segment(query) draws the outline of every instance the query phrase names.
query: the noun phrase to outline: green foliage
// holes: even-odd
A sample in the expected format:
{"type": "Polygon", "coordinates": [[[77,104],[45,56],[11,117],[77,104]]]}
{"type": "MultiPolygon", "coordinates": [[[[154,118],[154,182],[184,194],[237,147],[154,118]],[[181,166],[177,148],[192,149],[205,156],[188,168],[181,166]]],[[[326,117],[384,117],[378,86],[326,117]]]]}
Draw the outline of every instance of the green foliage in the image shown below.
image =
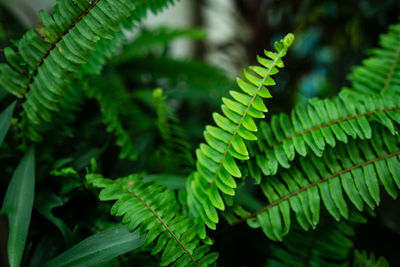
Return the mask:
{"type": "Polygon", "coordinates": [[[91,266],[104,263],[109,260],[128,252],[133,251],[143,245],[144,239],[140,237],[138,232],[136,231],[130,233],[126,226],[116,226],[101,232],[97,233],[87,238],[76,245],[55,258],[46,264],[45,267],[55,266],[59,267],[64,266],[91,266]]]}
{"type": "Polygon", "coordinates": [[[356,267],[387,267],[390,265],[384,257],[380,257],[376,259],[374,253],[369,254],[365,251],[359,252],[361,251],[356,250],[354,254],[354,261],[353,266],[356,267]]]}
{"type": "Polygon", "coordinates": [[[266,57],[257,57],[258,64],[244,71],[244,78],[237,78],[237,90],[229,90],[230,98],[221,96],[234,86],[222,71],[199,61],[174,59],[168,55],[169,43],[178,38],[202,39],[205,33],[197,29],[170,29],[142,30],[131,40],[124,36],[123,29],[134,29],[150,10],[156,13],[174,1],[168,0],[78,0],[74,1],[58,0],[51,15],[41,10],[40,15],[42,22],[3,50],[7,62],[0,63],[0,84],[10,95],[1,93],[0,102],[6,108],[0,115],[0,174],[10,178],[0,182],[8,185],[1,212],[8,216],[9,230],[6,237],[0,237],[0,244],[8,237],[8,258],[11,266],[71,266],[106,265],[215,266],[219,255],[211,246],[220,247],[219,238],[224,232],[217,228],[223,217],[222,225],[234,226],[246,222],[252,228],[268,237],[270,257],[263,259],[270,266],[341,266],[352,263],[356,266],[388,266],[386,260],[357,252],[352,260],[354,224],[367,220],[359,214],[372,213],[383,201],[383,190],[392,198],[397,198],[400,181],[400,141],[398,131],[400,118],[400,24],[391,26],[388,33],[381,36],[380,48],[371,50],[371,56],[349,76],[351,86],[330,99],[314,99],[296,105],[291,112],[272,115],[270,120],[265,119],[266,103],[271,96],[268,87],[276,84],[274,76],[284,67],[283,59],[294,40],[293,33],[274,43],[275,52],[264,51],[266,57]],[[212,116],[216,126],[207,125],[203,133],[205,141],[194,151],[203,124],[211,122],[206,113],[222,103],[222,114],[214,112],[212,116]],[[33,206],[36,216],[39,223],[29,225],[33,206]],[[114,221],[121,221],[130,227],[118,226],[114,221]],[[31,144],[38,142],[36,149],[36,158],[31,144]],[[99,205],[97,198],[106,202],[99,205]],[[23,152],[27,155],[20,161],[23,152]]]}
{"type": "Polygon", "coordinates": [[[212,126],[207,126],[204,134],[207,144],[202,143],[196,151],[197,161],[196,165],[197,171],[188,179],[188,203],[193,216],[200,216],[206,225],[211,229],[215,229],[218,222],[218,215],[216,209],[225,210],[224,201],[221,196],[220,191],[225,195],[235,196],[236,183],[233,177],[240,178],[242,174],[236,163],[235,159],[240,160],[249,160],[249,153],[243,140],[257,140],[256,136],[252,133],[258,130],[253,118],[264,118],[264,112],[268,111],[262,99],[272,97],[265,86],[275,85],[275,82],[271,76],[279,72],[278,68],[285,67],[282,60],[295,37],[289,33],[284,39],[274,45],[276,52],[265,51],[265,55],[269,58],[258,57],[258,61],[262,66],[253,66],[249,68],[254,74],[244,70],[244,74],[247,81],[238,78],[237,82],[240,88],[245,94],[233,90],[229,92],[234,99],[223,98],[222,110],[225,116],[218,113],[213,113],[213,118],[218,127],[212,126]]]}
{"type": "Polygon", "coordinates": [[[123,216],[122,222],[128,224],[131,231],[137,228],[141,235],[146,233],[146,237],[144,245],[155,244],[151,254],[156,254],[162,251],[161,262],[161,266],[166,266],[172,264],[172,266],[213,266],[218,255],[215,253],[206,254],[209,250],[209,246],[205,244],[203,246],[201,239],[205,239],[205,229],[193,223],[190,217],[179,215],[179,205],[175,198],[173,192],[162,186],[143,181],[142,175],[130,175],[130,176],[113,180],[103,178],[99,175],[87,175],[88,182],[99,188],[103,188],[99,195],[100,199],[104,201],[114,200],[116,201],[111,210],[112,215],[123,216]]]}
{"type": "Polygon", "coordinates": [[[322,156],[327,145],[334,148],[338,142],[347,143],[351,139],[372,139],[371,121],[378,122],[390,130],[391,134],[395,134],[400,121],[400,108],[399,104],[400,99],[397,94],[389,93],[382,95],[361,95],[348,90],[343,90],[338,97],[331,99],[311,99],[307,105],[298,104],[291,112],[290,117],[285,113],[272,116],[269,124],[264,121],[260,122],[260,133],[258,137],[258,145],[253,147],[253,154],[256,159],[257,168],[253,162],[249,162],[249,169],[254,177],[260,180],[260,169],[265,176],[274,175],[278,172],[278,167],[290,168],[290,162],[294,160],[297,154],[306,157],[311,150],[318,157],[322,156]]]}
{"type": "Polygon", "coordinates": [[[86,86],[85,90],[88,96],[96,99],[99,104],[103,119],[104,122],[107,126],[106,130],[115,134],[116,136],[116,144],[122,148],[119,154],[119,158],[122,159],[128,158],[133,160],[137,158],[138,152],[136,145],[132,141],[130,134],[125,128],[121,119],[122,114],[125,110],[122,108],[130,107],[130,115],[133,116],[144,117],[145,115],[141,113],[138,109],[129,105],[129,95],[118,82],[114,83],[105,80],[105,81],[97,86],[86,86]],[[114,90],[109,90],[111,86],[114,90]]]}
{"type": "Polygon", "coordinates": [[[7,213],[9,226],[8,245],[8,257],[10,266],[15,267],[20,266],[22,259],[24,248],[28,233],[33,205],[35,185],[35,159],[34,150],[32,147],[24,157],[16,169],[10,182],[2,205],[2,211],[7,213]]]}
{"type": "Polygon", "coordinates": [[[157,125],[164,143],[164,145],[159,156],[163,163],[163,170],[166,172],[170,171],[182,172],[184,175],[190,172],[194,162],[190,149],[191,148],[189,144],[186,140],[185,132],[180,126],[179,121],[166,104],[165,101],[167,97],[163,95],[162,89],[158,88],[153,91],[152,97],[156,110],[158,119],[157,120],[157,125]]]}
{"type": "Polygon", "coordinates": [[[400,75],[399,71],[400,65],[400,24],[396,24],[389,27],[389,32],[380,36],[380,48],[372,49],[370,52],[371,56],[363,61],[363,65],[356,67],[349,77],[349,78],[352,83],[352,88],[359,93],[376,93],[399,92],[400,88],[400,75]]]}
{"type": "Polygon", "coordinates": [[[79,0],[75,2],[60,0],[54,8],[52,17],[44,11],[40,13],[43,25],[38,33],[33,30],[28,31],[17,44],[18,53],[12,48],[5,48],[5,55],[9,64],[4,63],[0,65],[1,71],[0,84],[11,93],[25,100],[23,104],[24,114],[32,124],[38,124],[43,120],[49,122],[53,119],[50,111],[59,111],[58,104],[63,96],[63,92],[75,77],[77,72],[81,71],[81,66],[89,62],[91,51],[96,50],[96,45],[101,39],[114,39],[114,33],[121,30],[119,25],[126,17],[132,16],[137,20],[146,15],[146,11],[149,7],[155,12],[159,10],[170,1],[161,1],[146,3],[139,1],[126,0],[114,1],[93,1],[79,0]]]}
{"type": "Polygon", "coordinates": [[[298,227],[294,227],[290,233],[283,242],[278,243],[274,243],[270,245],[271,256],[266,265],[267,266],[344,266],[348,261],[354,245],[351,239],[355,235],[354,228],[354,223],[364,219],[355,213],[349,218],[350,222],[343,222],[337,223],[331,220],[327,220],[322,223],[317,230],[309,233],[298,227]]]}
{"type": "Polygon", "coordinates": [[[9,128],[12,116],[16,103],[17,102],[12,102],[0,115],[0,146],[1,146],[9,128]]]}
{"type": "Polygon", "coordinates": [[[290,212],[293,211],[299,224],[306,230],[316,227],[320,219],[321,201],[327,210],[338,222],[342,218],[349,219],[349,206],[351,202],[360,212],[366,207],[373,209],[380,203],[380,185],[382,185],[388,194],[394,198],[398,197],[396,188],[400,188],[400,163],[399,159],[400,151],[398,136],[394,136],[384,130],[373,130],[373,137],[370,141],[364,140],[360,141],[352,140],[345,144],[340,143],[334,148],[327,148],[321,158],[311,154],[306,158],[300,157],[298,165],[286,170],[282,169],[277,176],[262,180],[260,185],[263,192],[270,204],[252,215],[245,215],[244,219],[256,218],[256,224],[261,227],[266,235],[273,240],[280,240],[289,232],[291,223],[290,212]]]}

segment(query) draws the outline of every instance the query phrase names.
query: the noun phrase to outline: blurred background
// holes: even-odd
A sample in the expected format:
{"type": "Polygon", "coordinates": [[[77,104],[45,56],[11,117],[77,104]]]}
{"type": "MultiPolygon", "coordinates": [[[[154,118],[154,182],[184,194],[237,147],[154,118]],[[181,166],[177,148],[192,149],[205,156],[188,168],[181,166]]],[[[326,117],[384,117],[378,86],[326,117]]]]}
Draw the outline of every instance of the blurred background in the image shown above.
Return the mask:
{"type": "MultiPolygon", "coordinates": [[[[102,83],[105,87],[125,88],[135,103],[139,102],[140,110],[120,114],[127,119],[124,125],[133,136],[141,156],[132,163],[118,160],[118,148],[112,145],[113,137],[98,135],[94,138],[88,134],[78,136],[83,143],[76,148],[66,148],[61,156],[78,155],[88,147],[98,146],[98,149],[82,156],[89,158],[94,155],[108,164],[103,164],[105,174],[111,177],[145,169],[148,165],[146,155],[157,146],[158,137],[148,133],[155,126],[148,122],[157,118],[148,109],[147,102],[151,100],[151,89],[161,87],[165,90],[169,105],[181,122],[190,144],[194,149],[202,139],[202,133],[205,125],[211,122],[211,112],[218,110],[221,97],[228,94],[228,90],[236,86],[234,82],[236,76],[240,76],[243,68],[256,62],[256,54],[263,54],[263,49],[271,49],[273,43],[289,32],[295,33],[296,41],[285,59],[286,68],[277,76],[277,86],[271,87],[272,99],[267,102],[270,113],[289,112],[295,103],[304,102],[313,97],[331,97],[337,94],[342,87],[350,85],[345,76],[368,55],[368,49],[378,46],[380,34],[387,30],[388,25],[398,22],[400,0],[358,0],[348,1],[326,0],[182,0],[158,15],[149,14],[147,18],[126,31],[126,49],[109,62],[102,75],[91,78],[94,83],[102,83]],[[132,123],[129,119],[135,112],[147,114],[149,119],[132,123]]],[[[400,218],[399,201],[383,199],[383,203],[369,223],[358,228],[355,243],[357,248],[373,251],[378,255],[385,256],[393,266],[400,266],[400,256],[398,252],[400,241],[400,218]]],[[[260,266],[265,260],[263,256],[268,242],[264,236],[242,225],[222,237],[216,236],[218,248],[225,266],[260,266]],[[253,244],[260,244],[255,250],[253,244]]],[[[18,40],[27,29],[35,27],[39,23],[38,10],[43,9],[50,11],[56,0],[0,0],[0,49],[9,46],[13,40],[18,40]]],[[[88,98],[73,124],[75,129],[80,127],[82,133],[88,133],[87,127],[104,132],[96,102],[88,98]]],[[[69,226],[73,228],[74,219],[60,213],[69,226]]],[[[70,203],[71,212],[79,199],[70,203]]],[[[6,97],[0,87],[0,100],[6,97]]],[[[2,181],[0,191],[5,190],[6,183],[2,181]]],[[[79,163],[76,169],[83,168],[84,163],[79,163]]],[[[83,217],[91,215],[78,214],[83,217]]],[[[5,60],[2,54],[0,60],[5,60]]]]}

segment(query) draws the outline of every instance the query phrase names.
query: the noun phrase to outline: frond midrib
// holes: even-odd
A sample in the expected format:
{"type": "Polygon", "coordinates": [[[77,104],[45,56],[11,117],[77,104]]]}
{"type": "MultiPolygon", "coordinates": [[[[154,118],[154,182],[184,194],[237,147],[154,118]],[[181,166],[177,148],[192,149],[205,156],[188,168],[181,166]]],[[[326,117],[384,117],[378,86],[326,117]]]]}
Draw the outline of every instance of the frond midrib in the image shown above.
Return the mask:
{"type": "Polygon", "coordinates": [[[211,189],[215,184],[215,180],[218,175],[218,173],[223,164],[223,161],[227,156],[229,152],[229,148],[231,147],[232,143],[232,141],[238,133],[238,131],[240,128],[251,107],[259,92],[263,86],[264,83],[270,75],[269,75],[272,70],[276,65],[277,62],[285,51],[286,50],[282,49],[275,58],[271,65],[268,69],[260,84],[259,84],[255,93],[251,99],[240,120],[227,145],[225,152],[213,176],[212,182],[209,186],[211,189]]]}
{"type": "MultiPolygon", "coordinates": [[[[139,196],[132,192],[130,192],[128,191],[129,194],[133,196],[146,206],[161,223],[164,227],[170,234],[175,240],[182,248],[185,252],[191,259],[195,264],[196,266],[197,267],[199,266],[197,261],[194,258],[194,257],[188,250],[184,245],[182,242],[175,234],[172,230],[161,217],[146,201],[139,196]]],[[[133,185],[134,184],[129,184],[128,187],[133,185]]]]}
{"type": "Polygon", "coordinates": [[[253,218],[266,211],[278,205],[287,200],[289,200],[294,197],[303,192],[320,184],[328,181],[331,179],[349,172],[354,170],[379,161],[388,159],[389,158],[400,155],[400,151],[397,151],[363,162],[342,170],[319,180],[301,188],[288,195],[284,196],[268,205],[260,210],[232,224],[235,225],[243,222],[249,219],[253,218]]]}

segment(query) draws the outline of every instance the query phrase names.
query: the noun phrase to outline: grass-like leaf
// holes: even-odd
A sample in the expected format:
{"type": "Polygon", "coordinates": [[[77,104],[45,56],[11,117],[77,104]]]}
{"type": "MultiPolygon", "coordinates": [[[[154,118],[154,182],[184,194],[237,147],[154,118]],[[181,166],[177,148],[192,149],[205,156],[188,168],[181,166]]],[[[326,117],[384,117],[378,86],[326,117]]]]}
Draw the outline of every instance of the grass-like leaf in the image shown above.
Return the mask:
{"type": "Polygon", "coordinates": [[[34,197],[35,175],[35,162],[34,149],[31,147],[16,169],[8,186],[4,200],[2,210],[7,211],[9,225],[8,248],[8,253],[9,263],[11,267],[15,267],[19,266],[22,258],[27,237],[33,204],[34,197]]]}

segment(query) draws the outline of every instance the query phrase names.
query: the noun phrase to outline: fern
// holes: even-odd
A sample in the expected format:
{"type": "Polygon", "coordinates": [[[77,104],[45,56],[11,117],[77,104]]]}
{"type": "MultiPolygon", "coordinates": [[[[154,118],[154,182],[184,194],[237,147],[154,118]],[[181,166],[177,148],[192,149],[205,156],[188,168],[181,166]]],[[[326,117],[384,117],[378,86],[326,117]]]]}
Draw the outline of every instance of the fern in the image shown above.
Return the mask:
{"type": "Polygon", "coordinates": [[[400,88],[400,24],[396,24],[389,27],[389,32],[380,36],[380,43],[381,47],[371,50],[371,57],[370,57],[363,61],[363,65],[356,67],[349,77],[349,78],[352,83],[351,88],[359,93],[365,94],[374,93],[399,92],[400,88]]]}
{"type": "Polygon", "coordinates": [[[31,123],[26,117],[22,117],[19,123],[20,137],[29,137],[29,139],[35,142],[42,142],[44,138],[43,134],[49,133],[51,129],[55,129],[59,136],[69,136],[73,135],[71,127],[67,126],[75,120],[77,114],[82,108],[85,97],[84,93],[82,89],[87,85],[83,83],[72,82],[66,89],[62,98],[59,104],[58,111],[54,115],[52,122],[50,123],[45,122],[40,125],[35,125],[31,123]]]}
{"type": "Polygon", "coordinates": [[[360,95],[348,90],[343,90],[338,97],[331,100],[311,99],[308,105],[298,105],[292,111],[290,117],[284,113],[272,116],[270,124],[261,120],[260,127],[261,131],[258,136],[258,146],[253,146],[252,154],[256,159],[249,162],[249,169],[253,177],[260,179],[260,169],[265,176],[274,175],[278,172],[278,166],[285,168],[290,168],[290,161],[294,160],[296,154],[306,157],[311,150],[316,156],[321,157],[327,144],[331,147],[336,147],[337,141],[347,143],[350,138],[371,139],[371,121],[377,121],[388,129],[393,135],[397,132],[396,128],[400,123],[400,96],[395,94],[375,95],[360,95]]]}
{"type": "Polygon", "coordinates": [[[195,224],[188,216],[179,215],[179,206],[172,191],[162,186],[143,181],[141,175],[132,175],[114,180],[107,179],[95,174],[88,174],[87,177],[88,182],[99,188],[103,188],[99,196],[102,201],[116,200],[111,210],[111,214],[119,216],[124,216],[122,222],[128,224],[131,231],[137,228],[141,234],[146,234],[145,246],[155,242],[152,254],[156,254],[163,250],[161,258],[161,266],[166,266],[172,264],[172,266],[214,266],[217,257],[217,253],[208,253],[210,247],[202,242],[205,237],[205,229],[201,230],[199,225],[195,224]],[[204,233],[199,236],[199,232],[204,233]]]}
{"type": "Polygon", "coordinates": [[[179,121],[172,112],[170,108],[166,105],[165,101],[167,97],[163,95],[163,90],[159,88],[154,90],[152,96],[158,117],[157,126],[160,132],[165,145],[160,159],[164,165],[163,169],[165,173],[167,169],[172,171],[186,173],[191,171],[194,164],[194,160],[190,150],[192,148],[187,141],[184,130],[179,126],[179,121]]]}
{"type": "Polygon", "coordinates": [[[355,236],[354,227],[355,223],[366,222],[366,219],[360,216],[356,213],[353,213],[349,222],[341,222],[337,223],[332,220],[325,220],[319,228],[312,231],[306,232],[299,227],[294,227],[288,236],[281,242],[277,243],[275,242],[270,245],[271,256],[268,260],[266,266],[345,266],[348,261],[354,245],[351,239],[355,236]]]}
{"type": "Polygon", "coordinates": [[[292,34],[288,34],[282,41],[274,44],[277,53],[264,51],[269,60],[258,56],[258,61],[263,67],[255,66],[249,68],[259,76],[251,74],[245,70],[244,74],[248,82],[238,78],[238,84],[245,94],[234,91],[229,91],[234,100],[223,98],[222,110],[225,116],[214,112],[213,117],[218,127],[207,126],[204,134],[207,144],[200,144],[200,148],[196,150],[197,161],[196,165],[197,171],[188,179],[188,204],[195,217],[200,215],[205,224],[211,229],[215,229],[218,222],[218,215],[216,209],[225,210],[225,205],[220,193],[233,196],[235,192],[236,183],[233,177],[240,178],[242,175],[234,158],[238,160],[248,160],[249,156],[244,140],[257,140],[256,136],[251,132],[258,131],[253,118],[264,118],[264,114],[267,110],[262,98],[272,97],[265,86],[275,85],[275,81],[270,76],[277,73],[279,68],[284,67],[282,59],[295,38],[292,34]]]}
{"type": "Polygon", "coordinates": [[[356,267],[389,267],[389,264],[387,260],[383,257],[382,256],[378,258],[375,257],[374,253],[369,254],[365,251],[359,252],[361,251],[356,250],[354,253],[354,259],[353,266],[356,267]]]}
{"type": "Polygon", "coordinates": [[[51,121],[51,111],[57,111],[57,106],[67,85],[74,79],[74,74],[80,70],[81,66],[89,61],[90,52],[96,48],[96,43],[103,39],[113,39],[113,33],[121,31],[119,24],[126,17],[133,15],[137,19],[143,17],[148,8],[157,11],[171,1],[151,1],[143,3],[142,1],[124,0],[113,1],[103,0],[90,1],[82,0],[73,1],[59,0],[53,10],[52,16],[43,11],[40,14],[44,26],[40,30],[40,35],[33,30],[29,31],[17,42],[18,54],[11,48],[5,49],[5,55],[9,64],[4,63],[0,65],[1,74],[0,79],[0,84],[11,93],[24,99],[23,107],[24,113],[32,124],[39,124],[41,120],[51,121]]]}
{"type": "Polygon", "coordinates": [[[396,199],[397,195],[396,185],[400,189],[400,143],[399,136],[394,136],[384,130],[373,128],[373,138],[368,141],[351,140],[346,144],[339,144],[333,149],[328,147],[321,158],[310,154],[305,158],[299,158],[299,166],[293,166],[289,169],[283,169],[278,173],[279,177],[264,178],[260,185],[263,192],[270,204],[253,214],[244,216],[243,220],[255,218],[256,222],[271,240],[281,240],[289,232],[291,223],[290,214],[291,209],[295,214],[297,221],[304,229],[315,228],[320,219],[320,210],[321,200],[329,213],[338,221],[342,218],[348,219],[349,213],[349,201],[360,211],[367,207],[373,210],[380,202],[380,186],[381,184],[389,195],[396,199]]]}
{"type": "Polygon", "coordinates": [[[129,109],[129,111],[132,115],[132,117],[146,117],[139,109],[129,102],[130,97],[121,84],[118,77],[107,77],[107,79],[99,78],[95,78],[96,82],[91,83],[85,90],[86,94],[90,97],[96,99],[99,104],[101,112],[103,116],[103,122],[107,126],[106,130],[116,136],[116,143],[121,149],[119,156],[120,159],[128,159],[133,160],[137,159],[138,153],[138,149],[132,139],[131,134],[126,128],[123,123],[122,118],[123,109],[129,109]],[[110,87],[114,89],[110,91],[110,87]]]}

